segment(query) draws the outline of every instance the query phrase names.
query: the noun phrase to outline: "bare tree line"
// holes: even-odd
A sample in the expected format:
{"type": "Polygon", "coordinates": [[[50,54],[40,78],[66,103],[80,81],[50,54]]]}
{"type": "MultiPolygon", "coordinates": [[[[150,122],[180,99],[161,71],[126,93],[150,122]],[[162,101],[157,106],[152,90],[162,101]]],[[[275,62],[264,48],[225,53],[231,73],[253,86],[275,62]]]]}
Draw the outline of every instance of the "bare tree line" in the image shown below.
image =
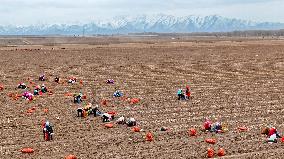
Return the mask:
{"type": "Polygon", "coordinates": [[[282,30],[255,30],[241,31],[223,32],[205,32],[187,33],[156,33],[152,32],[138,33],[132,33],[128,35],[150,35],[169,36],[213,36],[217,37],[221,36],[232,37],[268,37],[277,37],[284,36],[284,29],[280,29],[282,30]]]}

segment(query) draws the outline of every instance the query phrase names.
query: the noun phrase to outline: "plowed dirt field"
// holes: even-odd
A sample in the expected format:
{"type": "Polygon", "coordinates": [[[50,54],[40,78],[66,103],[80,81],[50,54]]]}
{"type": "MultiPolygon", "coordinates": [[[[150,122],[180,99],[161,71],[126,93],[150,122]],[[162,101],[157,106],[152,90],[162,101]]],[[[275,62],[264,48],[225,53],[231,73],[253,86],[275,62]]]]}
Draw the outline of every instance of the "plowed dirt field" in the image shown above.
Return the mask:
{"type": "Polygon", "coordinates": [[[249,40],[245,41],[231,40],[187,41],[154,41],[148,42],[118,43],[105,45],[63,44],[57,46],[37,45],[23,45],[0,48],[0,84],[4,84],[4,90],[0,91],[0,153],[0,159],[32,158],[53,159],[62,158],[71,153],[82,159],[99,158],[207,158],[207,148],[212,147],[216,151],[223,146],[226,152],[225,158],[284,158],[284,143],[280,142],[272,144],[265,143],[266,137],[260,134],[262,128],[266,126],[275,126],[282,135],[284,130],[284,41],[278,40],[249,40]],[[123,125],[117,125],[110,129],[105,128],[100,118],[91,116],[84,118],[78,118],[76,112],[77,107],[72,98],[64,96],[65,92],[78,93],[81,91],[88,96],[85,102],[99,104],[102,111],[116,111],[119,116],[123,115],[136,118],[138,125],[145,131],[135,132],[123,125]],[[44,94],[31,102],[22,99],[14,100],[7,95],[10,93],[23,93],[15,87],[21,81],[27,83],[32,92],[33,85],[29,83],[28,78],[36,84],[44,84],[55,93],[51,95],[44,94]],[[228,132],[220,134],[201,132],[199,128],[207,117],[214,121],[219,120],[228,124],[228,132]],[[54,141],[44,141],[41,126],[42,119],[48,119],[54,126],[54,141]],[[192,99],[188,101],[178,101],[176,95],[177,89],[183,88],[187,85],[191,85],[192,99]],[[138,104],[132,105],[123,99],[113,98],[112,94],[117,89],[121,90],[127,98],[141,98],[138,104]],[[82,86],[79,82],[72,85],[64,83],[58,84],[52,81],[57,75],[65,82],[71,75],[84,82],[82,86]],[[31,147],[36,151],[31,154],[24,154],[19,151],[25,147],[31,147]],[[154,136],[154,142],[145,141],[146,132],[152,132],[154,136]],[[197,128],[197,137],[188,136],[188,128],[197,128]],[[203,141],[208,138],[217,138],[217,143],[213,146],[203,141]],[[48,81],[38,82],[38,76],[44,72],[48,81]],[[236,129],[240,126],[247,126],[248,132],[240,132],[236,129]],[[115,84],[109,85],[104,82],[108,79],[114,79],[115,84]],[[170,131],[164,132],[160,131],[161,126],[169,127],[170,131]],[[27,110],[33,107],[37,108],[32,114],[28,114],[27,110]],[[103,99],[109,100],[107,106],[100,105],[103,99]],[[42,110],[50,110],[46,113],[42,110]]]}

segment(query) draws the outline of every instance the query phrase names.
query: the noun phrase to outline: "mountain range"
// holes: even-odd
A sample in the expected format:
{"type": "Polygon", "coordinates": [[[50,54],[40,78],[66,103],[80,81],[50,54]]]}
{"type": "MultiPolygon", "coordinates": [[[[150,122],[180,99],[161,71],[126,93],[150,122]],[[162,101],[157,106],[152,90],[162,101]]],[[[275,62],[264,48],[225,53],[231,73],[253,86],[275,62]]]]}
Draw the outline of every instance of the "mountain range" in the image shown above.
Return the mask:
{"type": "Polygon", "coordinates": [[[204,32],[227,32],[232,31],[255,30],[273,30],[284,29],[284,23],[266,22],[255,22],[251,21],[232,18],[228,18],[216,15],[206,16],[187,16],[179,17],[170,15],[160,14],[155,15],[150,15],[128,16],[118,16],[111,19],[112,20],[90,22],[86,24],[61,24],[41,25],[19,26],[15,26],[11,25],[7,26],[0,26],[0,35],[79,35],[86,34],[84,35],[107,34],[117,34],[140,33],[146,32],[167,33],[181,33],[204,32]]]}

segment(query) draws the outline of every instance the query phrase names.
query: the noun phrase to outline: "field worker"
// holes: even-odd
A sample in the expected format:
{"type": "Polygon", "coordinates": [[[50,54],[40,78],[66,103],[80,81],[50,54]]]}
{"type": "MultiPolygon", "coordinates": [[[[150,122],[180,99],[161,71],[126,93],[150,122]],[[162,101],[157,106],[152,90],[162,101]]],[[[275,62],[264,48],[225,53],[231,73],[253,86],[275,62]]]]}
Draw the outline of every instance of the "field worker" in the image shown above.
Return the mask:
{"type": "Polygon", "coordinates": [[[77,117],[83,117],[83,108],[82,107],[78,107],[77,110],[77,117]]]}
{"type": "Polygon", "coordinates": [[[59,79],[60,81],[59,77],[55,77],[54,81],[57,83],[59,83],[59,79]]]}
{"type": "Polygon", "coordinates": [[[34,95],[37,96],[35,95],[39,95],[39,90],[37,89],[34,90],[34,95]]]}
{"type": "Polygon", "coordinates": [[[17,87],[17,88],[22,89],[26,89],[27,87],[25,83],[21,82],[20,82],[17,87]]]}
{"type": "Polygon", "coordinates": [[[94,115],[94,117],[102,115],[102,113],[99,109],[99,107],[97,104],[93,109],[92,107],[92,111],[94,115]]]}
{"type": "Polygon", "coordinates": [[[42,93],[46,93],[47,91],[47,87],[43,84],[42,83],[41,90],[42,93]]]}
{"type": "Polygon", "coordinates": [[[166,127],[161,127],[161,129],[159,130],[164,131],[168,131],[170,129],[166,127]]]}
{"type": "Polygon", "coordinates": [[[28,98],[26,99],[31,101],[35,98],[32,97],[34,97],[32,93],[28,93],[28,98]]]}
{"type": "Polygon", "coordinates": [[[114,84],[114,80],[113,79],[109,79],[105,82],[108,84],[114,84]]]}
{"type": "Polygon", "coordinates": [[[53,130],[53,129],[50,123],[48,122],[50,121],[46,121],[43,128],[44,138],[44,139],[48,141],[48,140],[52,140],[53,130]]]}
{"type": "Polygon", "coordinates": [[[103,122],[110,122],[112,120],[112,116],[111,115],[107,113],[103,113],[102,116],[103,122]]]}
{"type": "Polygon", "coordinates": [[[130,118],[126,121],[126,125],[130,127],[135,126],[136,126],[136,120],[135,119],[131,117],[132,118],[130,118]]]}
{"type": "Polygon", "coordinates": [[[73,84],[78,80],[74,77],[73,77],[69,79],[68,82],[69,83],[73,84]]]}
{"type": "Polygon", "coordinates": [[[27,98],[28,96],[27,100],[31,100],[29,101],[33,100],[33,96],[34,97],[32,93],[28,93],[28,94],[27,98]]]}
{"type": "Polygon", "coordinates": [[[29,101],[33,100],[33,94],[29,92],[24,92],[22,95],[22,97],[26,99],[27,100],[31,100],[29,101]]]}
{"type": "Polygon", "coordinates": [[[77,94],[74,95],[74,103],[80,104],[82,101],[82,95],[83,97],[82,93],[78,93],[80,94],[75,95],[77,94]]]}
{"type": "Polygon", "coordinates": [[[212,125],[214,126],[211,126],[211,132],[216,132],[217,133],[222,131],[222,126],[220,122],[217,122],[212,125]]]}
{"type": "Polygon", "coordinates": [[[26,93],[25,91],[22,95],[23,98],[28,98],[28,93],[30,93],[26,91],[26,93]]]}
{"type": "Polygon", "coordinates": [[[209,119],[206,119],[206,120],[203,125],[204,129],[210,131],[211,131],[212,123],[209,119]]]}
{"type": "Polygon", "coordinates": [[[185,93],[188,100],[191,96],[191,93],[189,87],[190,86],[186,86],[186,92],[185,93]]]}
{"type": "Polygon", "coordinates": [[[124,95],[118,90],[114,92],[113,96],[116,97],[122,97],[124,95]]]}
{"type": "Polygon", "coordinates": [[[185,100],[185,96],[182,89],[178,89],[177,96],[178,94],[178,100],[185,100]]]}
{"type": "Polygon", "coordinates": [[[39,95],[40,90],[40,86],[36,86],[34,91],[34,95],[39,95]]]}
{"type": "Polygon", "coordinates": [[[124,116],[120,116],[122,117],[119,117],[116,121],[117,124],[125,124],[125,120],[124,116]]]}
{"type": "Polygon", "coordinates": [[[269,129],[268,136],[269,137],[275,134],[275,135],[277,138],[281,138],[281,137],[278,132],[276,128],[274,127],[273,127],[269,129]]]}
{"type": "Polygon", "coordinates": [[[277,143],[277,138],[281,138],[281,137],[278,132],[276,128],[274,127],[270,128],[267,128],[267,135],[268,137],[267,142],[272,143],[277,143]]]}
{"type": "Polygon", "coordinates": [[[45,81],[45,75],[43,74],[39,76],[39,81],[45,81]]]}

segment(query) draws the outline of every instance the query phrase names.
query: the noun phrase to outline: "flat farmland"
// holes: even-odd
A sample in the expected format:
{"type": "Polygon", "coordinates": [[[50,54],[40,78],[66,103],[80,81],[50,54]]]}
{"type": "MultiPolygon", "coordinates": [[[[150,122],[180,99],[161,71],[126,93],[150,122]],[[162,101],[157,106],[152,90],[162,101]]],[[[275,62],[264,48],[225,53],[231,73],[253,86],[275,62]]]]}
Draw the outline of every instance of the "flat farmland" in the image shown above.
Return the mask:
{"type": "Polygon", "coordinates": [[[212,147],[216,151],[222,147],[226,152],[225,158],[284,158],[284,143],[280,142],[272,144],[265,143],[266,137],[260,134],[262,128],[266,126],[275,126],[282,135],[284,131],[284,40],[240,39],[170,39],[154,37],[139,39],[116,37],[118,38],[94,38],[82,39],[77,44],[75,39],[54,38],[0,39],[0,84],[4,85],[4,90],[0,91],[0,153],[0,158],[40,158],[44,159],[61,158],[69,154],[73,154],[82,159],[93,158],[207,158],[207,148],[212,147]],[[105,128],[101,118],[90,116],[83,118],[77,118],[77,105],[73,103],[73,98],[64,96],[65,93],[79,93],[80,91],[87,96],[86,103],[99,104],[101,112],[116,111],[118,117],[122,115],[135,118],[144,132],[134,132],[124,125],[116,125],[111,129],[105,128]],[[31,102],[22,99],[14,100],[8,96],[11,92],[21,94],[22,90],[15,89],[21,80],[31,87],[27,90],[33,91],[33,84],[44,84],[53,91],[53,95],[44,94],[31,102]],[[227,122],[229,131],[221,134],[201,132],[199,129],[206,117],[214,121],[227,122]],[[41,126],[42,119],[48,119],[54,126],[54,141],[44,141],[41,126]],[[178,101],[176,95],[178,88],[184,88],[189,84],[192,94],[192,99],[187,101],[178,101]],[[141,99],[139,103],[133,105],[122,99],[112,97],[113,92],[117,89],[121,90],[125,97],[141,99]],[[58,84],[52,81],[57,75],[64,81],[73,76],[84,83],[67,84],[62,82],[58,84]],[[31,154],[24,154],[19,151],[25,147],[31,147],[36,151],[31,154]],[[188,128],[197,128],[197,137],[189,137],[188,128]],[[154,136],[154,142],[145,141],[146,132],[151,132],[154,136]],[[218,142],[214,145],[210,145],[203,140],[214,137],[218,142]],[[47,81],[38,81],[38,76],[43,73],[47,76],[47,81]],[[246,126],[249,130],[245,132],[238,132],[238,126],[246,126]],[[106,79],[114,79],[115,83],[111,85],[106,84],[106,79]],[[35,112],[27,115],[27,110],[35,106],[35,112]],[[165,132],[159,130],[164,126],[171,129],[165,132]],[[108,100],[107,106],[101,105],[103,99],[108,100]],[[44,109],[50,110],[45,114],[44,109]]]}

